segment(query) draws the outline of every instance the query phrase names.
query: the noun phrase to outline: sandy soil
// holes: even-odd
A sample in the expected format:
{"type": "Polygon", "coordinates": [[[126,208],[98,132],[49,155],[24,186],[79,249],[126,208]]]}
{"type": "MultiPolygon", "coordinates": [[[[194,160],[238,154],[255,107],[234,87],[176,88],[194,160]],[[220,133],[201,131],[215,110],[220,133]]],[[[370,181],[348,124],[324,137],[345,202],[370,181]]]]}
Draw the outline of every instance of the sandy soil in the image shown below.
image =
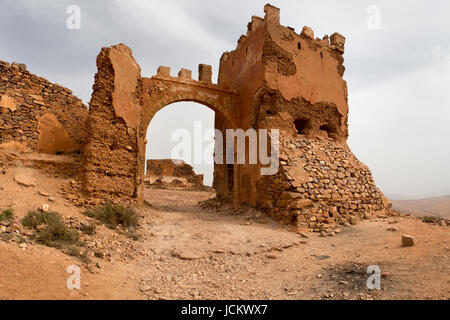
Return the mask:
{"type": "MultiPolygon", "coordinates": [[[[450,235],[448,227],[429,225],[408,217],[393,218],[364,221],[356,226],[344,228],[334,237],[322,238],[312,233],[307,240],[292,229],[277,223],[255,211],[235,211],[230,208],[216,210],[200,208],[197,203],[215,196],[207,192],[172,191],[146,189],[146,201],[151,204],[141,211],[141,240],[134,242],[101,227],[95,240],[97,244],[103,240],[105,259],[94,258],[92,264],[86,265],[58,250],[28,243],[26,250],[13,242],[0,242],[0,299],[450,299],[450,235]],[[369,265],[378,265],[384,274],[381,290],[369,291],[366,286],[369,265]],[[67,269],[69,265],[80,265],[82,272],[82,290],[66,289],[67,269]],[[408,248],[401,248],[401,234],[409,234],[416,238],[416,246],[408,248]],[[387,231],[394,226],[398,231],[387,231]]],[[[18,221],[30,209],[48,202],[38,191],[49,193],[55,198],[50,207],[66,216],[83,218],[83,208],[74,207],[58,195],[58,186],[70,182],[35,173],[36,187],[22,187],[13,181],[16,168],[0,176],[0,208],[15,207],[18,221]]]]}

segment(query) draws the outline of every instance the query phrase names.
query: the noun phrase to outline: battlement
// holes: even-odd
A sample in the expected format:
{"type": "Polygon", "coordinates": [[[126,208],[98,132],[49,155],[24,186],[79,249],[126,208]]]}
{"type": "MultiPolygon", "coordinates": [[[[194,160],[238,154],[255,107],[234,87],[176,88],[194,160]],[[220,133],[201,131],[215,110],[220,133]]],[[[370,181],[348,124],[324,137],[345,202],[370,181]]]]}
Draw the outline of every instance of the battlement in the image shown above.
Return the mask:
{"type": "MultiPolygon", "coordinates": [[[[271,25],[286,28],[289,33],[290,31],[295,38],[300,37],[304,39],[307,39],[322,47],[337,51],[336,52],[342,55],[345,51],[345,37],[337,32],[332,34],[330,38],[329,34],[322,37],[324,38],[315,38],[314,31],[310,26],[304,26],[300,34],[295,32],[295,28],[290,26],[285,26],[281,25],[280,14],[280,9],[270,4],[266,4],[264,8],[265,15],[264,19],[258,16],[252,16],[251,22],[248,22],[247,33],[239,38],[238,43],[239,44],[244,40],[252,33],[256,31],[261,25],[271,25]]],[[[292,39],[293,41],[297,39],[292,39]]]]}
{"type": "Polygon", "coordinates": [[[266,4],[264,8],[265,16],[265,21],[269,23],[273,23],[280,24],[280,9],[270,4],[266,4]]]}
{"type": "Polygon", "coordinates": [[[173,77],[171,74],[171,68],[167,66],[160,66],[157,71],[157,74],[153,78],[183,82],[196,83],[203,85],[212,86],[218,86],[212,83],[212,66],[204,64],[199,64],[198,69],[198,81],[192,78],[192,70],[187,69],[183,68],[179,70],[177,77],[173,77]]]}

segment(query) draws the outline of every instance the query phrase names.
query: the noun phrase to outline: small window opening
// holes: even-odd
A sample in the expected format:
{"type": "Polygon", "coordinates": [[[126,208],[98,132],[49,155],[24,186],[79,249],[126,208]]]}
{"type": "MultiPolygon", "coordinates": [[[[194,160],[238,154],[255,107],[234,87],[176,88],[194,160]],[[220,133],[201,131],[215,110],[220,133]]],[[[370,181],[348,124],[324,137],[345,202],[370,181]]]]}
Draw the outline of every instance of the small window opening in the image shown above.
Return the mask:
{"type": "Polygon", "coordinates": [[[325,132],[330,133],[330,128],[326,125],[322,125],[319,129],[323,131],[327,131],[325,132]]]}
{"type": "Polygon", "coordinates": [[[320,56],[322,60],[323,58],[323,52],[320,52],[320,56]]]}
{"type": "Polygon", "coordinates": [[[310,120],[308,119],[298,119],[294,121],[295,126],[297,130],[298,134],[303,134],[305,129],[309,128],[310,126],[310,120]]]}
{"type": "Polygon", "coordinates": [[[301,44],[302,43],[298,42],[298,49],[301,50],[301,44]]]}

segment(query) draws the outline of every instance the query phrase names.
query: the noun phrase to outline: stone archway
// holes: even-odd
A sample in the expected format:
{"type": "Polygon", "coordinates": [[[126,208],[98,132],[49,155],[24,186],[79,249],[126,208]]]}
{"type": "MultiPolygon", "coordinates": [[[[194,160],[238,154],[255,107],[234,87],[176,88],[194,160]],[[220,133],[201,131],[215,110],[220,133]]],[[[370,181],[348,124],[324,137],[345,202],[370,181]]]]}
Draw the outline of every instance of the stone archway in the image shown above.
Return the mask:
{"type": "MultiPolygon", "coordinates": [[[[142,102],[143,114],[141,124],[145,136],[148,127],[157,112],[167,106],[177,102],[195,102],[205,106],[215,111],[216,119],[222,124],[224,128],[236,128],[235,110],[239,103],[239,96],[231,91],[222,88],[212,83],[211,78],[211,67],[206,65],[199,65],[199,81],[193,80],[191,74],[190,70],[182,69],[176,78],[171,76],[169,67],[160,67],[155,77],[142,79],[142,102]]],[[[227,172],[226,165],[215,164],[215,171],[227,172]]],[[[139,154],[139,164],[145,164],[145,151],[139,154]]],[[[216,181],[213,185],[217,188],[230,188],[222,183],[216,181]]],[[[144,165],[139,165],[139,172],[143,179],[145,172],[144,165]]],[[[141,150],[145,150],[145,137],[139,140],[144,143],[141,147],[141,150]]],[[[140,188],[140,193],[143,193],[143,184],[140,188]]]]}
{"type": "MultiPolygon", "coordinates": [[[[236,111],[239,105],[239,95],[212,83],[211,78],[211,66],[199,65],[199,81],[193,80],[191,71],[182,68],[177,77],[171,77],[169,67],[161,67],[153,78],[141,78],[140,68],[133,57],[130,49],[123,44],[103,49],[97,59],[98,70],[91,102],[90,115],[88,123],[88,143],[85,147],[83,169],[83,190],[89,197],[115,199],[127,203],[142,203],[144,188],[146,132],[149,124],[157,112],[166,106],[176,102],[189,101],[204,105],[215,111],[221,130],[237,128],[236,111]]],[[[215,164],[216,169],[223,172],[227,170],[226,165],[215,164]]]]}

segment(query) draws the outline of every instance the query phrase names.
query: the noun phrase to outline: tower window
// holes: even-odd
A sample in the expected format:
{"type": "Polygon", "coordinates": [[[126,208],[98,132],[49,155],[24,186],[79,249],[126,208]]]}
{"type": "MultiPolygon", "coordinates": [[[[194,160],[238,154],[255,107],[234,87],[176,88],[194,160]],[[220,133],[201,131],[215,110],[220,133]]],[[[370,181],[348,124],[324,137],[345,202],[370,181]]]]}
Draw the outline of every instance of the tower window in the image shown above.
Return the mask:
{"type": "Polygon", "coordinates": [[[297,130],[298,134],[303,134],[305,129],[310,128],[310,120],[308,119],[298,119],[294,121],[295,126],[297,130]]]}

